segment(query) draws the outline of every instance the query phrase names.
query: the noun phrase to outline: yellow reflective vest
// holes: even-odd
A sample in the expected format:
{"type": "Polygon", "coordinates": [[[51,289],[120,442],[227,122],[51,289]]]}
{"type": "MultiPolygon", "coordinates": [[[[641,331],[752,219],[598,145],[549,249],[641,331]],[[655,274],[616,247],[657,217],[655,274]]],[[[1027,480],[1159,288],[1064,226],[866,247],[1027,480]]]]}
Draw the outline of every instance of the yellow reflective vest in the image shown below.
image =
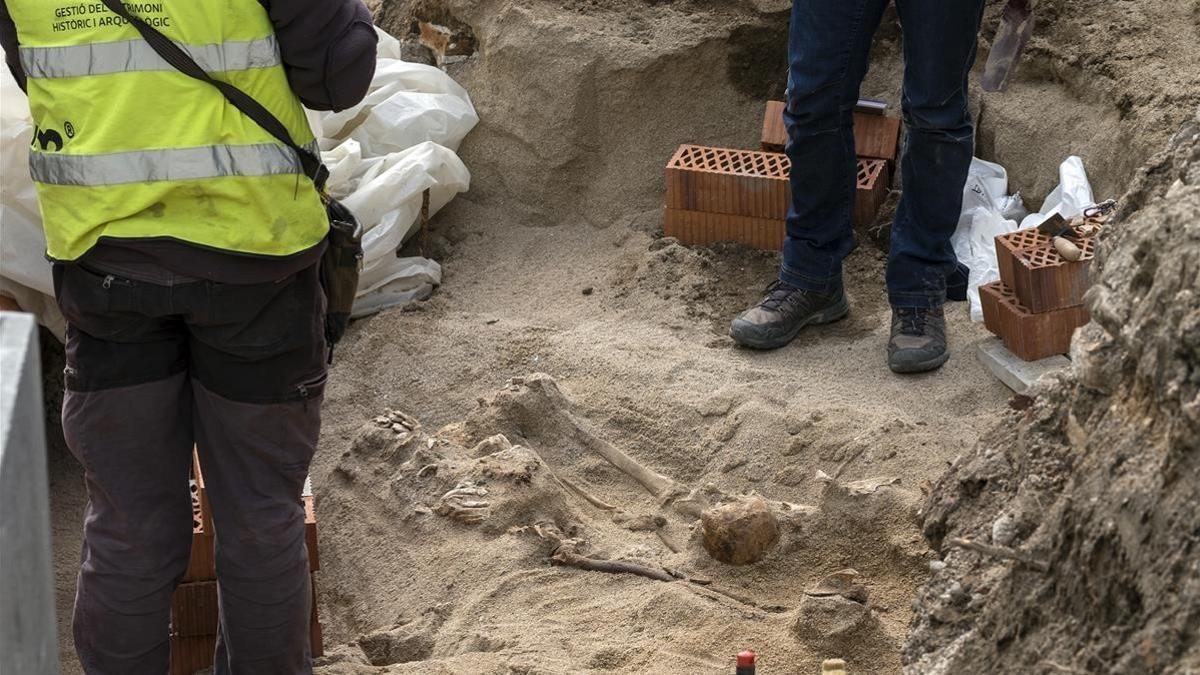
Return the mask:
{"type": "MultiPolygon", "coordinates": [[[[17,30],[35,132],[30,155],[30,168],[39,196],[51,260],[74,261],[102,239],[170,239],[221,251],[262,256],[287,256],[317,245],[329,230],[323,205],[293,152],[227,102],[216,88],[183,75],[157,55],[132,26],[97,1],[5,0],[17,30]]],[[[268,13],[257,0],[192,1],[188,0],[128,1],[125,7],[182,46],[211,75],[243,89],[284,122],[297,144],[316,146],[300,102],[289,86],[268,13]]]]}

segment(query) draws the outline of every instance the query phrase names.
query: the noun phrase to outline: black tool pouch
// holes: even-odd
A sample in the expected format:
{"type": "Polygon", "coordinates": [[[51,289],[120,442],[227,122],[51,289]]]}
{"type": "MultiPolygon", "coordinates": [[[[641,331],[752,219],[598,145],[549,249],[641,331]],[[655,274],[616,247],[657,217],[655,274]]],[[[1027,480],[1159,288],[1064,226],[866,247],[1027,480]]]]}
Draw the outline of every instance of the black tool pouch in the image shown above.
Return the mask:
{"type": "Polygon", "coordinates": [[[330,224],[326,250],[320,263],[320,278],[327,300],[327,309],[325,323],[325,336],[329,346],[331,359],[333,346],[342,338],[347,328],[357,290],[363,255],[361,227],[354,216],[344,205],[329,197],[323,196],[326,206],[330,224]]]}

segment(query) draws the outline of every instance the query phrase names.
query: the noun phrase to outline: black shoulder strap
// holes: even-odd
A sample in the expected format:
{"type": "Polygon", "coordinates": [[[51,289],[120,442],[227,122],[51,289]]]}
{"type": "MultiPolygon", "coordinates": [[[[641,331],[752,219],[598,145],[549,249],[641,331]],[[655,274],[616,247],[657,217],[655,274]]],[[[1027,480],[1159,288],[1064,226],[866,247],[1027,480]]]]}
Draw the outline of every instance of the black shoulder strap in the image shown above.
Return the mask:
{"type": "Polygon", "coordinates": [[[102,0],[110,10],[130,22],[154,50],[169,64],[188,76],[216,87],[230,103],[282,143],[297,153],[304,173],[312,179],[319,190],[323,190],[328,173],[319,156],[295,143],[286,127],[278,118],[252,97],[233,85],[213,78],[189,55],[179,45],[135,15],[131,14],[119,0],[102,0]]]}

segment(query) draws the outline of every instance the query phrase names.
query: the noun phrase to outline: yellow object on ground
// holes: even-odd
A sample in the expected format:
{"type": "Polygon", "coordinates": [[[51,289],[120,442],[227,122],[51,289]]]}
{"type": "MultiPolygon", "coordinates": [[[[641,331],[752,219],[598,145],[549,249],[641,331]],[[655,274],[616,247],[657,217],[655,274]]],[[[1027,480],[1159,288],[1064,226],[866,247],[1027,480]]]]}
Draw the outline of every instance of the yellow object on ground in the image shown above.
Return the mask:
{"type": "Polygon", "coordinates": [[[845,661],[841,659],[828,659],[822,662],[822,675],[847,675],[845,668],[845,661]]]}

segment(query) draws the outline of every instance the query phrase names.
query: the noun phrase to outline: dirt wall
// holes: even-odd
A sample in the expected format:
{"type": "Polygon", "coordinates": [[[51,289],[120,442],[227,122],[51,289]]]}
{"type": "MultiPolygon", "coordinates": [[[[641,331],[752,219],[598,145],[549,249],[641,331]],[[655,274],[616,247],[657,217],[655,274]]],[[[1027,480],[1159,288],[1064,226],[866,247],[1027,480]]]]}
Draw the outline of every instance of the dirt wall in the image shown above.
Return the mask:
{"type": "Polygon", "coordinates": [[[1168,150],[1139,172],[1097,256],[1098,279],[1087,300],[1095,321],[1077,334],[1073,347],[1074,371],[1013,402],[1015,410],[937,483],[925,511],[924,534],[944,555],[919,595],[919,609],[904,653],[909,673],[1009,672],[1132,673],[1185,673],[1200,668],[1200,378],[1200,122],[1200,115],[1177,132],[1168,150]],[[982,554],[962,547],[962,538],[1003,549],[982,554]]]}

